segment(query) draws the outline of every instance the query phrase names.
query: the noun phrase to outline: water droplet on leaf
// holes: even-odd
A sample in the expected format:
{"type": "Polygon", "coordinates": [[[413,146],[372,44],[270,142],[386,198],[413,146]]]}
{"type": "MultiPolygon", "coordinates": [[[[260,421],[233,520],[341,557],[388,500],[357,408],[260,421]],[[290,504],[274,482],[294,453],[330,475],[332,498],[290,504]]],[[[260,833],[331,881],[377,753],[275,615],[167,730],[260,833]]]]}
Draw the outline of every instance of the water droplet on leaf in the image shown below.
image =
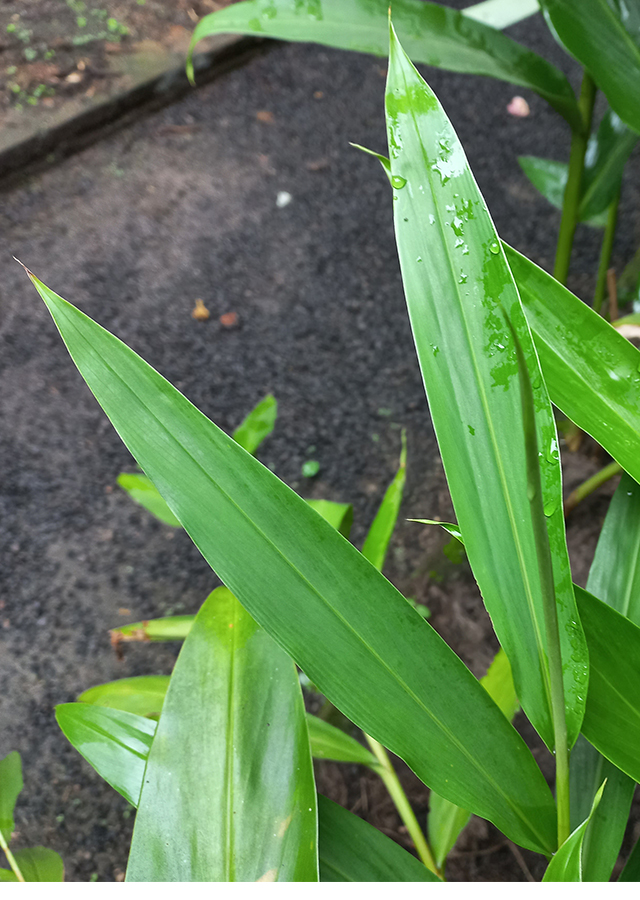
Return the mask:
{"type": "Polygon", "coordinates": [[[398,175],[394,175],[391,179],[391,183],[393,188],[398,189],[402,189],[406,184],[408,180],[403,177],[398,175]]]}

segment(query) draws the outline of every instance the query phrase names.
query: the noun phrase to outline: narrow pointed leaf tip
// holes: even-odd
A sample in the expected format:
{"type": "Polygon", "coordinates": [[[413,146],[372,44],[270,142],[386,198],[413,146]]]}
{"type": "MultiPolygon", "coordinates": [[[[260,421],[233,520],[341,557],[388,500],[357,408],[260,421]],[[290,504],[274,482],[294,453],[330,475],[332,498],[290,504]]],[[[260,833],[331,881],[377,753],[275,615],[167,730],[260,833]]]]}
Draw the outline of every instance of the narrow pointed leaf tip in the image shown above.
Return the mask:
{"type": "Polygon", "coordinates": [[[550,749],[554,744],[550,694],[548,641],[537,541],[530,508],[525,437],[519,386],[520,378],[515,344],[503,317],[508,315],[521,345],[534,396],[537,439],[541,452],[542,505],[550,544],[562,649],[563,681],[570,747],[576,741],[584,713],[588,659],[573,592],[562,511],[562,486],[557,434],[551,404],[513,277],[494,226],[457,136],[435,95],[416,70],[398,42],[392,22],[386,105],[392,179],[394,220],[406,300],[430,410],[454,506],[471,565],[498,638],[511,663],[518,694],[524,710],[550,749]]]}

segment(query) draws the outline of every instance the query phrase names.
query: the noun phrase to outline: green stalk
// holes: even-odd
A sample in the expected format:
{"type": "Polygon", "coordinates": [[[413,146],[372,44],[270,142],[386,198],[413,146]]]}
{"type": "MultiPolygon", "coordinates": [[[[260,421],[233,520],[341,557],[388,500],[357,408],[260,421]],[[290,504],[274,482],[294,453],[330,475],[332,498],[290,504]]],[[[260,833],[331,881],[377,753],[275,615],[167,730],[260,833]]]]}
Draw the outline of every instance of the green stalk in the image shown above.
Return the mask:
{"type": "Polygon", "coordinates": [[[6,842],[2,832],[0,829],[0,846],[4,852],[11,868],[19,882],[26,882],[15,859],[6,842]]]}
{"type": "Polygon", "coordinates": [[[572,136],[567,183],[564,196],[562,215],[557,245],[554,276],[560,283],[565,284],[567,279],[575,230],[577,225],[585,154],[591,126],[596,90],[596,84],[585,69],[583,76],[580,96],[578,103],[582,119],[582,130],[573,130],[572,136]]]}
{"type": "Polygon", "coordinates": [[[567,515],[584,499],[592,493],[603,484],[621,472],[622,468],[619,463],[613,461],[590,478],[577,487],[567,498],[564,505],[565,516],[567,515]]]}
{"type": "Polygon", "coordinates": [[[387,752],[383,745],[365,733],[366,739],[372,751],[380,763],[380,767],[376,771],[380,776],[400,815],[413,841],[421,860],[427,868],[440,877],[443,875],[438,868],[429,845],[419,824],[390,760],[387,752]]]}
{"type": "Polygon", "coordinates": [[[620,188],[616,194],[608,209],[608,214],[601,249],[596,286],[593,303],[593,309],[599,314],[601,313],[602,305],[604,299],[607,281],[607,272],[609,268],[613,246],[617,221],[620,196],[620,188]]]}

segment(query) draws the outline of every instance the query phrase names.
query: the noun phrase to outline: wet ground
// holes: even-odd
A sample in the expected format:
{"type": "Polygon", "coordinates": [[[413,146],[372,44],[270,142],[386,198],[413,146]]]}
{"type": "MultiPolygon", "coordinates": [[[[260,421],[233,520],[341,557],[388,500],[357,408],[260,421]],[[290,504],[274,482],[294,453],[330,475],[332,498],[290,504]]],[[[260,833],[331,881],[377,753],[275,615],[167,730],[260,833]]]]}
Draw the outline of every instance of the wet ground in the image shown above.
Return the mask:
{"type": "MultiPolygon", "coordinates": [[[[408,431],[408,485],[402,515],[449,518],[449,501],[423,394],[405,309],[393,235],[389,187],[377,163],[350,148],[349,140],[384,152],[384,60],[309,46],[281,46],[161,112],[138,122],[45,173],[32,177],[0,196],[2,283],[0,287],[0,757],[14,748],[22,753],[26,785],[16,813],[19,845],[48,844],[64,855],[68,880],[122,879],[133,820],[132,811],[67,744],[54,721],[53,708],[94,684],[129,675],[171,671],[176,646],[129,646],[121,663],[110,650],[107,630],[125,621],[196,610],[217,580],[185,535],[155,521],[118,489],[116,476],[134,464],[79,377],[40,301],[11,256],[19,256],[46,283],[126,341],[229,432],[269,390],[279,401],[278,423],[259,456],[302,495],[347,501],[355,505],[354,541],[359,544],[397,464],[402,426],[408,431]],[[311,457],[321,464],[315,479],[303,478],[300,467],[311,457]],[[209,320],[191,316],[197,298],[210,310],[209,320]],[[219,318],[234,312],[238,326],[228,329],[219,318]]],[[[539,99],[530,95],[531,117],[517,120],[505,110],[516,89],[497,82],[424,70],[455,125],[502,237],[549,269],[560,216],[528,185],[515,160],[520,153],[567,158],[569,135],[564,123],[539,99]]],[[[403,521],[394,539],[387,575],[431,609],[431,621],[478,675],[483,673],[496,645],[466,565],[455,566],[443,556],[444,535],[403,521]]],[[[477,821],[454,855],[448,872],[453,879],[525,880],[527,865],[539,878],[541,861],[529,854],[520,860],[493,827],[477,821]]],[[[354,767],[323,764],[317,778],[322,789],[402,841],[407,839],[374,777],[354,767]]],[[[570,520],[569,537],[578,582],[584,581],[612,485],[577,509],[570,520]]],[[[620,268],[639,244],[637,156],[627,173],[614,263],[620,268]]],[[[578,231],[572,288],[589,297],[597,264],[598,234],[582,226],[578,231]]],[[[510,33],[576,75],[538,18],[515,27],[510,33]]],[[[567,490],[589,476],[607,460],[587,441],[579,454],[567,455],[567,490]]],[[[406,781],[421,819],[427,811],[427,791],[407,772],[406,781]]]]}

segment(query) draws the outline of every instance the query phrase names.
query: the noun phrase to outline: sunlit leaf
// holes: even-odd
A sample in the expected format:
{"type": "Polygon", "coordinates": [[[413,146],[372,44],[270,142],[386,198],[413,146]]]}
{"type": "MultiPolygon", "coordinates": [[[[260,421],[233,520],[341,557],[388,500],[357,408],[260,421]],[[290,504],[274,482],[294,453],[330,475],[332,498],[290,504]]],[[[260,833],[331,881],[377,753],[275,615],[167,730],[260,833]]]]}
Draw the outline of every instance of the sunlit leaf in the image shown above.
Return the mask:
{"type": "Polygon", "coordinates": [[[170,676],[162,675],[153,676],[139,676],[121,679],[93,687],[85,691],[78,697],[78,701],[98,706],[121,710],[141,716],[152,716],[157,718],[160,714],[168,686],[170,676]]]}
{"type": "Polygon", "coordinates": [[[462,10],[462,14],[492,27],[500,29],[506,28],[534,14],[540,10],[538,0],[484,0],[462,10]]]}

